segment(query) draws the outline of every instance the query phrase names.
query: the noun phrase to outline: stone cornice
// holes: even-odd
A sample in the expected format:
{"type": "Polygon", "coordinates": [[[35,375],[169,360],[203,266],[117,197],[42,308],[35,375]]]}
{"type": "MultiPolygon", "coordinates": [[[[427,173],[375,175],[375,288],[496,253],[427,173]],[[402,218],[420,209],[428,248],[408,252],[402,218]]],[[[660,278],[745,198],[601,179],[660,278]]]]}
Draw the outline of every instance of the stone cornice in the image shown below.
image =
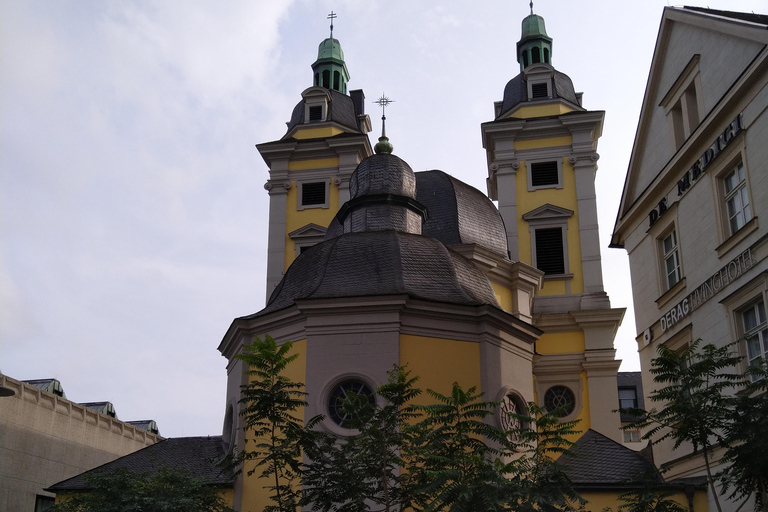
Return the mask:
{"type": "Polygon", "coordinates": [[[280,338],[294,340],[303,339],[309,334],[329,334],[351,332],[381,332],[398,330],[402,333],[441,338],[493,343],[530,358],[533,350],[532,346],[541,334],[540,329],[490,305],[468,306],[429,302],[411,298],[406,295],[357,297],[326,299],[306,299],[297,301],[296,305],[266,315],[243,317],[234,320],[217,349],[229,360],[239,351],[242,343],[250,336],[281,332],[280,338]]]}

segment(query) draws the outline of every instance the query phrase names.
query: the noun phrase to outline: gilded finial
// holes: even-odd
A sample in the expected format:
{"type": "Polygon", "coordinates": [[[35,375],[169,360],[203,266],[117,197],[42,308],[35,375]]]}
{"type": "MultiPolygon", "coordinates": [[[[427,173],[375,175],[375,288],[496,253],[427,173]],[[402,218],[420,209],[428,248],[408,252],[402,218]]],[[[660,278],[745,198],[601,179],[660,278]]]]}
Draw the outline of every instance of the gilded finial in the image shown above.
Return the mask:
{"type": "Polygon", "coordinates": [[[374,148],[376,154],[384,153],[387,154],[391,154],[393,150],[393,146],[387,137],[385,131],[385,124],[386,118],[385,113],[385,109],[389,104],[395,102],[382,93],[382,96],[374,102],[382,107],[382,134],[374,148]]]}
{"type": "Polygon", "coordinates": [[[333,36],[333,20],[338,17],[337,16],[332,10],[331,12],[327,17],[330,21],[330,37],[332,40],[333,36]]]}

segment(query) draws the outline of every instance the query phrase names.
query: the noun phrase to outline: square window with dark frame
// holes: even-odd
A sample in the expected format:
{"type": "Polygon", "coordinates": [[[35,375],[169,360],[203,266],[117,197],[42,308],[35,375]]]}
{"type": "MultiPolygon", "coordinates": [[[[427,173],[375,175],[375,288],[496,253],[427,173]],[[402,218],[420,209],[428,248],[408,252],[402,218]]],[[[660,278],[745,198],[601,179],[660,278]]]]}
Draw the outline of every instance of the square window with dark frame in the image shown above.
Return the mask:
{"type": "Polygon", "coordinates": [[[302,183],[301,188],[301,202],[302,206],[324,205],[326,202],[326,182],[315,182],[313,183],[302,183]]]}
{"type": "Polygon", "coordinates": [[[546,274],[565,274],[565,261],[563,239],[563,230],[559,227],[553,228],[543,228],[535,230],[535,245],[536,267],[546,274]]]}
{"type": "Polygon", "coordinates": [[[742,324],[747,354],[748,364],[753,365],[768,357],[768,323],[766,319],[766,313],[765,304],[762,300],[741,311],[742,324]]]}
{"type": "Polygon", "coordinates": [[[676,231],[673,230],[664,237],[661,242],[662,257],[663,261],[663,266],[665,273],[665,281],[666,289],[669,289],[676,285],[681,279],[680,262],[678,252],[678,245],[676,231]]]}
{"type": "Polygon", "coordinates": [[[744,165],[740,161],[723,179],[725,205],[728,221],[729,234],[733,235],[752,219],[746,182],[744,165]]]}
{"type": "Polygon", "coordinates": [[[635,388],[618,388],[619,403],[620,409],[633,409],[638,407],[637,392],[635,388]]]}
{"type": "Polygon", "coordinates": [[[559,184],[559,176],[558,161],[548,161],[546,162],[535,162],[530,164],[531,168],[531,186],[534,187],[555,186],[559,184]]]}

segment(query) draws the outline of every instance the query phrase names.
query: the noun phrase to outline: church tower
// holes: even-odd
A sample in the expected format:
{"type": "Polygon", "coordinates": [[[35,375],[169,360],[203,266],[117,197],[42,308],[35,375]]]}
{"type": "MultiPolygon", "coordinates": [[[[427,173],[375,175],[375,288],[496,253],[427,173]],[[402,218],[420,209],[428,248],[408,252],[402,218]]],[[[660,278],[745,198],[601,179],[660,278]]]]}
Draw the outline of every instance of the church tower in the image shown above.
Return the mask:
{"type": "Polygon", "coordinates": [[[573,409],[564,419],[581,419],[580,429],[592,428],[620,442],[619,419],[606,404],[618,404],[616,378],[620,361],[616,360],[613,340],[625,310],[612,309],[603,285],[595,190],[595,176],[598,161],[597,144],[602,132],[604,111],[587,111],[582,106],[582,94],[575,92],[571,79],[552,66],[553,40],[547,35],[544,19],[532,11],[522,22],[522,36],[516,47],[520,73],[506,84],[502,101],[495,103],[495,119],[482,125],[483,145],[487,152],[488,175],[487,184],[489,197],[497,202],[504,223],[511,260],[526,263],[544,272],[543,285],[534,300],[533,323],[544,332],[536,344],[534,367],[535,387],[540,404],[547,405],[572,401],[573,409]]]}
{"type": "Polygon", "coordinates": [[[331,35],[319,44],[317,60],[312,64],[313,85],[301,93],[302,99],[294,109],[285,134],[279,140],[258,144],[257,148],[269,168],[269,178],[265,185],[270,197],[266,297],[270,297],[288,267],[302,251],[322,240],[329,224],[341,205],[349,199],[349,178],[358,164],[373,153],[367,134],[371,129],[370,118],[365,114],[363,90],[352,90],[347,95],[347,84],[350,78],[339,41],[333,37],[333,25],[331,25],[331,35]]]}

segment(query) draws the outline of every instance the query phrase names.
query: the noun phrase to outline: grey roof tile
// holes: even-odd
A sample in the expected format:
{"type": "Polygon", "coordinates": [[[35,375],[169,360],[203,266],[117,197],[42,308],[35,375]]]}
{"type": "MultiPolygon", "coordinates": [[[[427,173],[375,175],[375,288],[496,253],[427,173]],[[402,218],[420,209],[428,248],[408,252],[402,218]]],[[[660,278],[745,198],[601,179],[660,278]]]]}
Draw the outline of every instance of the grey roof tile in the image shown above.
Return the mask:
{"type": "MultiPolygon", "coordinates": [[[[572,456],[563,453],[557,460],[564,468],[569,477],[576,487],[605,486],[621,486],[637,480],[650,471],[655,475],[655,468],[638,453],[620,444],[589,428],[568,451],[572,456]]],[[[662,482],[659,475],[658,482],[662,482]]]]}
{"type": "Polygon", "coordinates": [[[53,492],[88,490],[87,475],[104,473],[120,469],[124,469],[138,473],[154,472],[166,467],[185,469],[192,477],[197,478],[210,485],[229,486],[233,484],[235,478],[231,472],[222,470],[217,464],[226,456],[221,436],[211,436],[209,437],[193,437],[169,438],[117,459],[113,461],[50,486],[46,491],[53,492]]]}

